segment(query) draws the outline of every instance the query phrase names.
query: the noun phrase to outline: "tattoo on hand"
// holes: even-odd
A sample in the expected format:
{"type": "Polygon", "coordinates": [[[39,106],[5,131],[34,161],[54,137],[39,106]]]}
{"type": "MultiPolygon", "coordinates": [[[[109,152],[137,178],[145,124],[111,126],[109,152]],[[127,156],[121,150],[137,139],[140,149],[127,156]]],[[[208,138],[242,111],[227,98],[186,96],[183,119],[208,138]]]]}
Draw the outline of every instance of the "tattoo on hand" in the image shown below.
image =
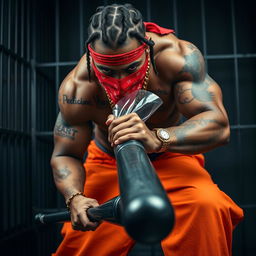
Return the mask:
{"type": "Polygon", "coordinates": [[[59,113],[55,126],[54,130],[54,134],[59,136],[68,138],[74,140],[75,138],[75,136],[78,131],[78,130],[69,125],[68,123],[64,121],[61,115],[61,113],[59,113]]]}
{"type": "Polygon", "coordinates": [[[53,172],[54,178],[56,182],[60,182],[66,179],[67,179],[67,178],[71,173],[71,172],[66,165],[64,168],[57,170],[53,170],[53,172]]]}

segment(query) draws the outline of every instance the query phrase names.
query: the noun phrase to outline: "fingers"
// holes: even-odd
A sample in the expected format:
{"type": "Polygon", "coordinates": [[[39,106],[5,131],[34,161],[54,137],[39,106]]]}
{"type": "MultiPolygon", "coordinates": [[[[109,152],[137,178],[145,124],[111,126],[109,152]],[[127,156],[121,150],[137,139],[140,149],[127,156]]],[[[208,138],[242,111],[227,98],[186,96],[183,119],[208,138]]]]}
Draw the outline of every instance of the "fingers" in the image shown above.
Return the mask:
{"type": "Polygon", "coordinates": [[[133,139],[137,140],[144,141],[147,139],[146,132],[143,128],[144,127],[138,126],[140,125],[129,128],[125,129],[123,129],[114,134],[112,141],[113,141],[113,145],[121,144],[122,143],[128,140],[133,140],[133,139]]]}
{"type": "MultiPolygon", "coordinates": [[[[136,113],[132,113],[115,119],[113,121],[111,118],[111,121],[109,125],[109,129],[108,138],[109,141],[112,145],[113,147],[113,142],[120,138],[120,136],[126,135],[128,131],[131,132],[139,132],[144,130],[145,128],[145,126],[143,122],[136,113]],[[135,128],[133,129],[127,130],[130,128],[135,128]]],[[[117,142],[115,142],[115,144],[120,144],[117,142]]]]}
{"type": "Polygon", "coordinates": [[[89,199],[87,198],[85,202],[87,203],[83,204],[82,204],[73,211],[71,212],[71,216],[72,228],[75,230],[85,231],[94,230],[102,223],[100,222],[91,222],[88,217],[87,214],[87,209],[91,207],[95,207],[99,205],[97,201],[94,199],[89,199]]]}

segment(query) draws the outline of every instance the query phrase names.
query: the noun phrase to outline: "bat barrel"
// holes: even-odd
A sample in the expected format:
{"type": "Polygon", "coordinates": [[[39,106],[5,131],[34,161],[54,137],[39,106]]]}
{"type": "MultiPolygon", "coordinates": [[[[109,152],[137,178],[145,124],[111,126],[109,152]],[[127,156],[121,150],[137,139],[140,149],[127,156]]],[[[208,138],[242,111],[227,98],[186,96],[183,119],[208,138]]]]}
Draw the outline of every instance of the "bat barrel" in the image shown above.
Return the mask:
{"type": "Polygon", "coordinates": [[[119,182],[122,205],[122,222],[130,236],[137,241],[150,244],[159,242],[169,234],[174,224],[174,214],[172,206],[168,197],[147,155],[143,146],[139,141],[132,140],[119,145],[115,149],[115,153],[117,161],[119,182]]]}

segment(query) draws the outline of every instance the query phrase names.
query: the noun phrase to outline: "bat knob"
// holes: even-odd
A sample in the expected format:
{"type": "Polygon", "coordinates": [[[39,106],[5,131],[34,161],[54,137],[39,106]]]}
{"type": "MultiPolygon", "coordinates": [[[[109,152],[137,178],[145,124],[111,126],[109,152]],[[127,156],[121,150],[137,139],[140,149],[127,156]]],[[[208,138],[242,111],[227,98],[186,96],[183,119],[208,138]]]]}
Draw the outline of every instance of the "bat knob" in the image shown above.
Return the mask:
{"type": "Polygon", "coordinates": [[[127,204],[124,210],[123,215],[123,223],[129,235],[134,239],[139,242],[149,244],[157,243],[164,239],[168,235],[172,229],[174,224],[174,212],[172,207],[169,201],[161,196],[157,195],[143,195],[132,200],[127,204]]]}

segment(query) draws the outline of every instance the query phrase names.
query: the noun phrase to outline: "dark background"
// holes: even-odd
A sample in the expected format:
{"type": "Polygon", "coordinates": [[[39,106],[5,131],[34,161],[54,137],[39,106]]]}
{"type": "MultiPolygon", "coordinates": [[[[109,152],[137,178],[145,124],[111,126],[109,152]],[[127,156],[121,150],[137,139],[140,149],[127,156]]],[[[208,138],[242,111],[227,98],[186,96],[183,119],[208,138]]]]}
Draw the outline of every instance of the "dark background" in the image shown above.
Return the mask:
{"type": "MultiPolygon", "coordinates": [[[[159,0],[123,1],[47,0],[41,1],[23,0],[0,0],[0,151],[0,206],[0,251],[2,255],[49,255],[56,247],[61,238],[59,234],[60,224],[37,228],[33,222],[33,215],[36,210],[44,208],[64,208],[63,199],[56,191],[53,181],[49,162],[53,147],[52,140],[52,131],[58,110],[56,98],[60,83],[84,53],[84,45],[89,17],[94,13],[97,6],[116,2],[120,3],[131,2],[143,15],[145,20],[155,22],[164,27],[174,28],[178,37],[192,42],[199,47],[205,57],[209,73],[221,86],[224,97],[224,103],[230,117],[231,129],[231,140],[229,145],[214,150],[206,154],[208,170],[219,187],[245,210],[245,219],[234,231],[233,256],[255,256],[256,246],[256,189],[255,182],[256,174],[254,166],[256,141],[256,79],[255,74],[256,60],[255,13],[254,1],[244,0],[159,0]]],[[[151,248],[137,245],[129,255],[162,255],[157,245],[151,248]]]]}

